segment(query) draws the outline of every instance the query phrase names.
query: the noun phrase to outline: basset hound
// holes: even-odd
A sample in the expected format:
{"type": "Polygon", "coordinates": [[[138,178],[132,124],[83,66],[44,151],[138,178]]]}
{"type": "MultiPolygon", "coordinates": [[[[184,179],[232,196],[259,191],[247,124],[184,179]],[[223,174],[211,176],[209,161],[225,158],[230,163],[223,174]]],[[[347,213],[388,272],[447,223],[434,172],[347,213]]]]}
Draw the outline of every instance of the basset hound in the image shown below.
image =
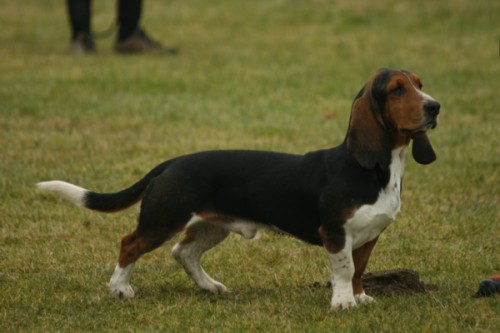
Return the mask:
{"type": "Polygon", "coordinates": [[[311,244],[323,246],[331,264],[333,293],[331,304],[332,309],[345,309],[374,300],[363,291],[361,278],[373,248],[380,234],[395,218],[400,209],[400,197],[407,146],[413,141],[412,154],[417,163],[426,164],[433,162],[436,156],[425,132],[437,126],[440,103],[421,90],[422,84],[417,75],[404,70],[383,69],[373,75],[354,99],[346,138],[339,146],[302,155],[264,151],[233,150],[205,151],[173,158],[158,165],[131,187],[115,193],[98,193],[61,181],[38,182],[38,189],[54,191],[79,205],[102,212],[115,212],[126,208],[142,200],[137,229],[122,239],[118,263],[109,283],[110,292],[119,297],[129,298],[135,296],[129,282],[134,263],[144,254],[153,250],[184,230],[184,237],[173,247],[172,254],[199,287],[215,293],[227,292],[225,286],[208,275],[200,265],[201,256],[233,232],[251,240],[261,228],[278,230],[311,244]]]}

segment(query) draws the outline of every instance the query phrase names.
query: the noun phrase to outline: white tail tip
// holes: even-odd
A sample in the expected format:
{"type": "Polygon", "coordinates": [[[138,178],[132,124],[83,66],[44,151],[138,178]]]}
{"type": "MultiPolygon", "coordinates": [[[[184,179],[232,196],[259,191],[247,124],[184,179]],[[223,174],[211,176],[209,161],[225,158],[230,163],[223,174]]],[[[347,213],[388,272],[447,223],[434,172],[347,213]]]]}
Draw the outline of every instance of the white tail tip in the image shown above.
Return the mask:
{"type": "Polygon", "coordinates": [[[59,194],[63,197],[71,201],[75,204],[79,206],[85,206],[85,199],[86,195],[89,191],[85,189],[75,185],[62,181],[48,181],[44,182],[40,182],[35,185],[40,190],[47,191],[51,191],[59,194]]]}

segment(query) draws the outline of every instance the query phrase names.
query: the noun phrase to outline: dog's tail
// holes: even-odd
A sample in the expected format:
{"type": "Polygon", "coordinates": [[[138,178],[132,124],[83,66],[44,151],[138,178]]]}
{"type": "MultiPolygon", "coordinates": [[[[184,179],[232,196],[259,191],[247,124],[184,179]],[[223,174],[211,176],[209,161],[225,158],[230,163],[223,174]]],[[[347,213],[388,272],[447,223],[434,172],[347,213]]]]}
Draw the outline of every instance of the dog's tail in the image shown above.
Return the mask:
{"type": "Polygon", "coordinates": [[[76,205],[85,207],[94,210],[104,212],[115,212],[129,207],[141,200],[146,189],[150,182],[168,168],[172,161],[170,160],[158,165],[136,183],[128,188],[115,193],[96,193],[75,185],[62,181],[55,180],[37,183],[36,186],[39,190],[50,191],[54,192],[71,201],[76,205]]]}

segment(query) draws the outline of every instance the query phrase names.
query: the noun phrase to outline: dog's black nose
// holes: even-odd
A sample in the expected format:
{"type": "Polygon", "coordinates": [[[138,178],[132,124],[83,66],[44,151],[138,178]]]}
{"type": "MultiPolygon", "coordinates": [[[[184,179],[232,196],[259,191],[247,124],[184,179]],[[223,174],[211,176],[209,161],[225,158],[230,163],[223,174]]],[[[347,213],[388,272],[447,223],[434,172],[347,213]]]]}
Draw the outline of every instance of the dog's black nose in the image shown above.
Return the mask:
{"type": "Polygon", "coordinates": [[[434,117],[438,115],[440,110],[440,105],[438,102],[434,101],[431,101],[424,104],[424,109],[427,114],[434,117]]]}

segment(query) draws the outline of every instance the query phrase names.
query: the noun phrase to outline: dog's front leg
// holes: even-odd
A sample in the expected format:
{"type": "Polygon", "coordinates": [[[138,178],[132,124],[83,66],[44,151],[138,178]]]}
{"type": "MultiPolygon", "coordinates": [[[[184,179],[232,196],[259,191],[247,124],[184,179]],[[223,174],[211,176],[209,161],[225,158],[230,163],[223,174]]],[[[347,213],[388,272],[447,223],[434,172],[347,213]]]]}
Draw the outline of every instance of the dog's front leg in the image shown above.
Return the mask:
{"type": "Polygon", "coordinates": [[[320,227],[319,234],[326,250],[330,261],[332,272],[332,276],[331,283],[333,291],[331,302],[331,306],[332,310],[346,309],[357,306],[353,293],[353,287],[352,280],[354,275],[355,269],[352,253],[352,238],[345,234],[344,230],[328,231],[325,227],[320,227]]]}
{"type": "Polygon", "coordinates": [[[335,253],[328,252],[328,256],[331,264],[332,272],[332,277],[331,284],[333,289],[333,293],[331,301],[331,306],[332,310],[346,309],[357,306],[353,293],[353,288],[352,281],[355,269],[354,266],[350,241],[346,241],[346,244],[343,249],[335,253]]]}

